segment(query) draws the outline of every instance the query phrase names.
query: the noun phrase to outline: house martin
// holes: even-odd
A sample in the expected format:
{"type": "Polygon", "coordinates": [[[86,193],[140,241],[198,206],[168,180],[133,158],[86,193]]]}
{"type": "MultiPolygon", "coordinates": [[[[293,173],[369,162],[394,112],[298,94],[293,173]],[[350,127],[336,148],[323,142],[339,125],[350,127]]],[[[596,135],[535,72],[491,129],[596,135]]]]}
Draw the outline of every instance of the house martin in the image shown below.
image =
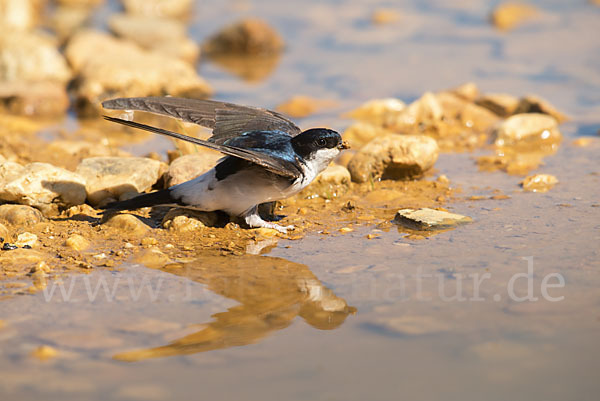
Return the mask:
{"type": "Polygon", "coordinates": [[[179,139],[218,151],[226,155],[214,168],[191,180],[163,190],[140,195],[131,199],[108,204],[103,208],[110,211],[131,210],[145,207],[160,206],[182,207],[202,211],[222,211],[234,217],[239,217],[250,227],[272,228],[285,233],[294,226],[283,226],[264,220],[259,215],[257,205],[290,197],[309,185],[347,145],[338,132],[323,128],[314,128],[303,131],[291,121],[281,114],[270,110],[216,101],[165,97],[142,97],[138,98],[120,98],[106,101],[101,104],[107,109],[142,111],[165,115],[213,129],[212,135],[207,141],[163,129],[119,118],[104,116],[109,121],[179,139]]]}

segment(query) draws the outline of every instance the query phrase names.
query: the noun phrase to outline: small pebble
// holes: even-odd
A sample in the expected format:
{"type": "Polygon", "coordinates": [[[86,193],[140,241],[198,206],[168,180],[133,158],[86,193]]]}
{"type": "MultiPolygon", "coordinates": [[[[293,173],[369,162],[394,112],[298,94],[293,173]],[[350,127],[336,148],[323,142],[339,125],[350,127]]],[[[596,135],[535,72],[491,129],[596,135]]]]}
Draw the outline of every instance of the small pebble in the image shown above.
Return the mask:
{"type": "Polygon", "coordinates": [[[64,242],[66,246],[77,251],[80,251],[85,249],[90,246],[90,241],[89,241],[84,237],[78,234],[74,234],[67,238],[68,239],[64,242]]]}
{"type": "Polygon", "coordinates": [[[37,243],[38,239],[37,235],[28,232],[24,232],[20,234],[19,234],[15,243],[16,246],[28,249],[31,249],[37,243]]]}
{"type": "Polygon", "coordinates": [[[437,178],[437,182],[445,184],[449,184],[450,182],[450,181],[446,175],[442,174],[437,178]]]}
{"type": "Polygon", "coordinates": [[[381,25],[391,23],[397,22],[401,17],[400,13],[393,9],[378,9],[373,12],[371,17],[371,21],[375,24],[381,25]]]}
{"type": "Polygon", "coordinates": [[[579,147],[584,147],[588,146],[594,142],[595,138],[591,137],[582,137],[578,138],[572,142],[573,145],[579,147]]]}
{"type": "Polygon", "coordinates": [[[158,242],[155,238],[151,237],[147,237],[147,238],[142,239],[141,244],[144,246],[150,246],[157,245],[158,243],[158,242]]]}
{"type": "Polygon", "coordinates": [[[17,249],[18,247],[16,245],[8,243],[4,243],[2,247],[2,250],[6,251],[11,250],[17,249]]]}
{"type": "Polygon", "coordinates": [[[42,361],[50,359],[57,356],[58,355],[58,351],[54,348],[46,345],[42,345],[34,350],[31,354],[31,356],[35,357],[42,361]]]}
{"type": "Polygon", "coordinates": [[[555,176],[547,174],[534,174],[536,175],[529,176],[522,181],[521,185],[525,191],[532,192],[537,192],[541,193],[546,192],[552,188],[559,182],[555,176]]]}

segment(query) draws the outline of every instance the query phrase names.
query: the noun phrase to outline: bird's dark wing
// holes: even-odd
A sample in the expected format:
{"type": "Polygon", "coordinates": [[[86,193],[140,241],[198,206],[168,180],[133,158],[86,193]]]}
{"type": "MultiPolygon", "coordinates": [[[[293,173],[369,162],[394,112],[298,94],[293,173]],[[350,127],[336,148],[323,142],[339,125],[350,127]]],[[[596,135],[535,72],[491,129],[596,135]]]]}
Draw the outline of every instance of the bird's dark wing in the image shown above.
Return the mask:
{"type": "Polygon", "coordinates": [[[302,130],[286,117],[279,113],[270,110],[210,100],[189,99],[172,97],[140,97],[138,98],[120,98],[106,101],[101,104],[107,109],[134,110],[145,111],[165,115],[213,129],[213,134],[208,140],[217,144],[221,144],[227,140],[238,136],[246,132],[258,130],[279,130],[293,136],[297,136],[302,130]]]}
{"type": "Polygon", "coordinates": [[[259,165],[272,172],[278,175],[295,179],[300,177],[302,173],[299,168],[293,162],[269,155],[262,152],[251,149],[246,149],[234,146],[219,144],[181,134],[155,127],[135,122],[107,116],[103,116],[106,120],[132,127],[172,137],[206,147],[221,152],[225,154],[243,159],[259,165]]]}

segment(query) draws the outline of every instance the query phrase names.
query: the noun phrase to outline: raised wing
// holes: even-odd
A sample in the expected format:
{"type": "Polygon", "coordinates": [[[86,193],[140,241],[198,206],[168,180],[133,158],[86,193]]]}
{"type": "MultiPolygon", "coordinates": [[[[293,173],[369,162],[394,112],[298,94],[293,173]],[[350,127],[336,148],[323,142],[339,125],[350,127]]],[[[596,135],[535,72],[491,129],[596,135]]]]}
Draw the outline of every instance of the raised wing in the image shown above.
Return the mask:
{"type": "Polygon", "coordinates": [[[291,136],[297,136],[302,130],[286,117],[279,113],[270,110],[216,101],[170,97],[141,97],[137,98],[120,98],[106,101],[101,104],[107,109],[132,110],[145,111],[165,115],[213,129],[213,135],[207,140],[221,145],[227,140],[238,136],[246,132],[257,130],[277,130],[287,133],[291,136]]]}
{"type": "Polygon", "coordinates": [[[301,171],[293,162],[274,157],[255,150],[220,144],[188,136],[163,129],[143,124],[114,117],[104,116],[106,120],[132,127],[172,137],[206,147],[224,153],[224,154],[244,159],[261,166],[270,171],[278,175],[295,179],[301,177],[301,171]]]}

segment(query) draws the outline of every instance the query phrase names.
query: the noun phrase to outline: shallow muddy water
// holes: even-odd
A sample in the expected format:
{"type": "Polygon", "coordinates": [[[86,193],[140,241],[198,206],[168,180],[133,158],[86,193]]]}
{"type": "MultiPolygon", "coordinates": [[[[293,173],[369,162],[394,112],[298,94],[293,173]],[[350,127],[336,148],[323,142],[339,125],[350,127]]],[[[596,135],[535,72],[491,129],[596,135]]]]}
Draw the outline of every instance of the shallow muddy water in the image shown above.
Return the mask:
{"type": "MultiPolygon", "coordinates": [[[[542,15],[510,32],[498,32],[486,20],[491,8],[486,1],[325,1],[281,2],[267,0],[251,2],[202,1],[189,27],[195,38],[204,38],[237,16],[256,15],[267,19],[286,37],[286,51],[260,79],[244,80],[221,65],[203,60],[199,71],[217,90],[215,98],[272,108],[297,93],[335,101],[337,106],[300,121],[302,127],[325,125],[341,130],[351,123],[338,116],[372,98],[397,97],[409,102],[427,91],[438,91],[472,80],[484,92],[504,92],[519,96],[531,93],[543,96],[572,119],[560,126],[564,138],[557,151],[535,171],[555,175],[560,183],[546,193],[524,193],[518,184],[524,177],[478,170],[475,157],[490,153],[488,148],[469,153],[443,153],[435,166],[436,174],[446,174],[455,193],[444,208],[471,217],[474,222],[442,232],[410,236],[396,226],[361,225],[349,233],[310,234],[299,240],[262,240],[239,257],[201,251],[184,262],[152,268],[132,263],[64,277],[34,295],[21,295],[0,301],[0,396],[1,400],[140,399],[348,400],[435,399],[462,400],[595,400],[599,398],[600,338],[600,87],[600,8],[584,2],[535,1],[542,15]],[[399,22],[375,27],[369,21],[375,7],[397,8],[401,15],[399,22]],[[47,360],[30,356],[40,345],[51,345],[59,354],[47,360]],[[587,147],[573,146],[573,141],[580,136],[596,136],[587,147]],[[490,199],[498,190],[509,199],[490,199]]],[[[133,152],[164,151],[172,144],[160,138],[130,146],[133,152]]]]}

